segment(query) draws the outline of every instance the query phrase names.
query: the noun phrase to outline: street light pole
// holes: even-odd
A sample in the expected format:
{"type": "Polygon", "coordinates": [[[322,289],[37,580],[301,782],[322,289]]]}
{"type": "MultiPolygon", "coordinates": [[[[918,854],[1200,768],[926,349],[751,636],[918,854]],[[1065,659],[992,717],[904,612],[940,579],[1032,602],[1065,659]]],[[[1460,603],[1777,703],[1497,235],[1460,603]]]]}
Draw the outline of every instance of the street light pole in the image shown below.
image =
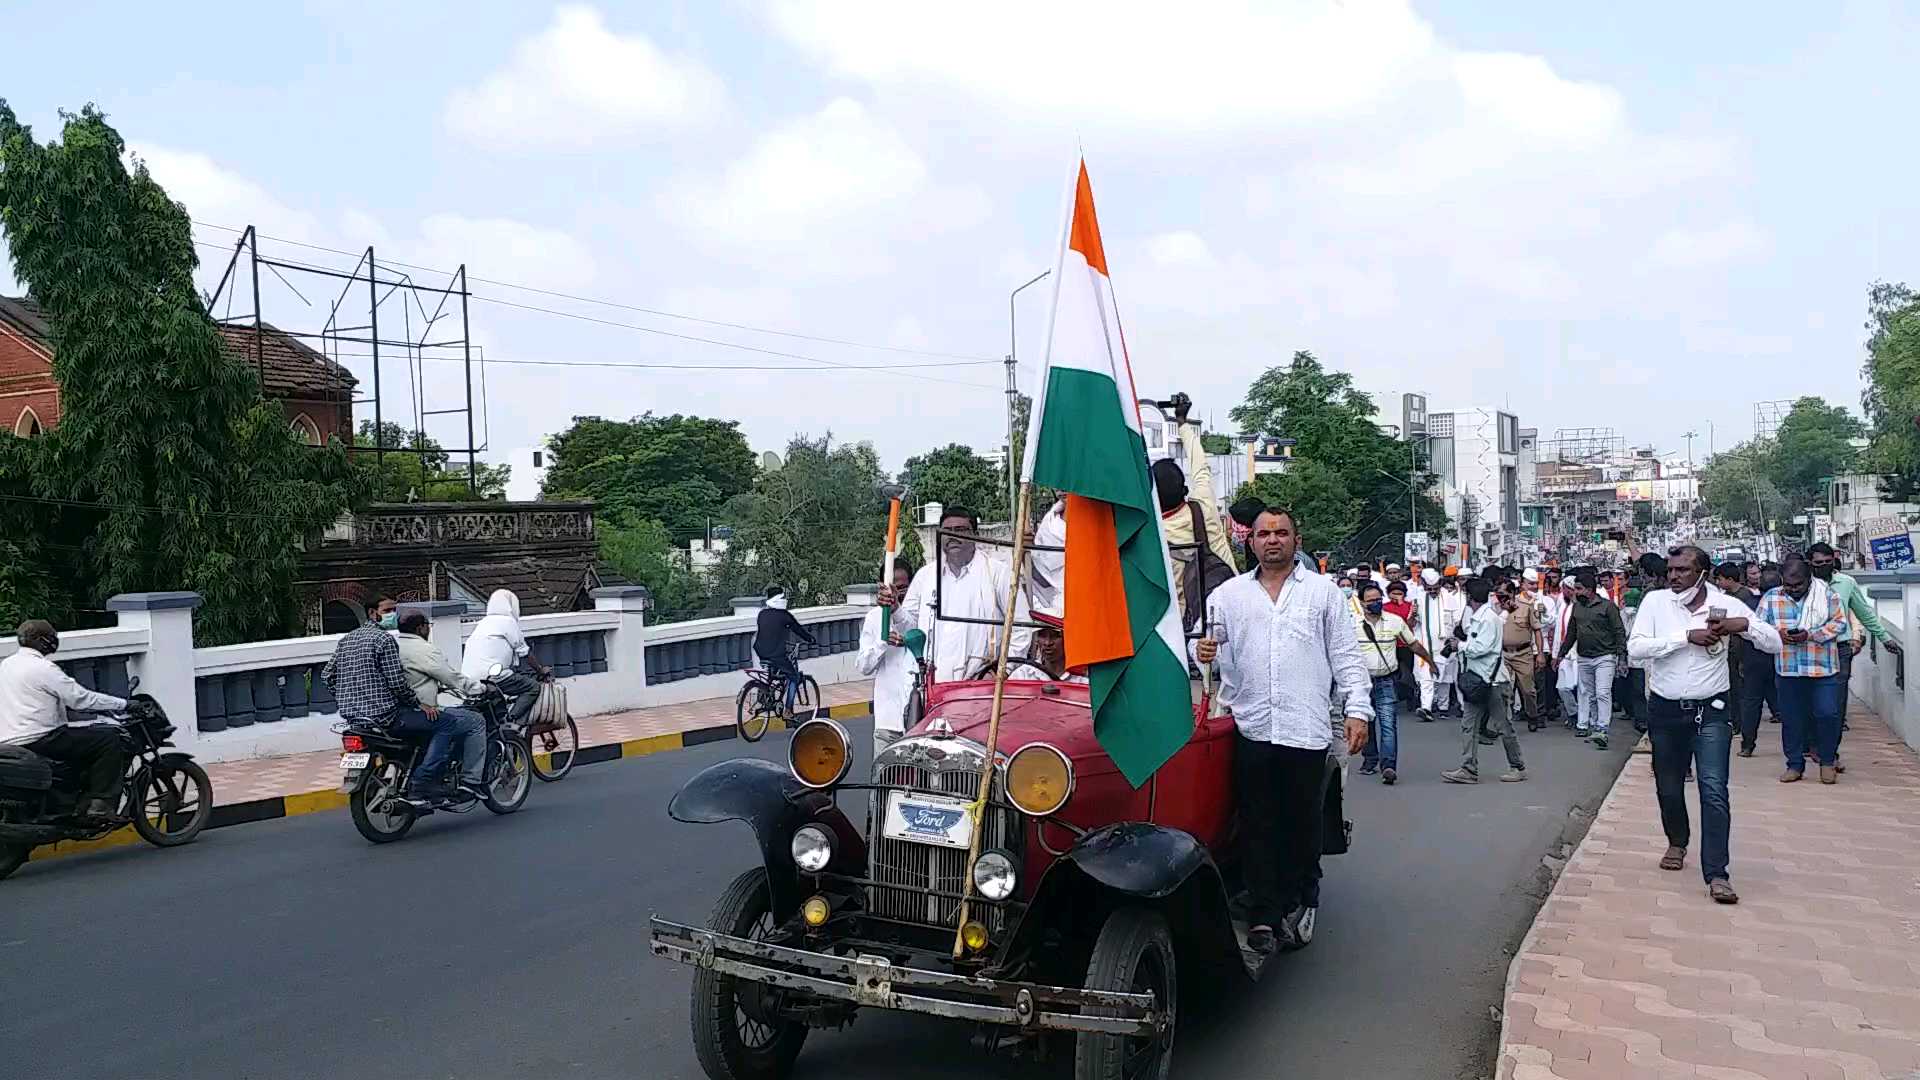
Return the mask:
{"type": "Polygon", "coordinates": [[[1020,292],[1050,276],[1051,270],[1046,270],[1038,274],[1013,290],[1009,297],[1010,348],[1005,360],[1007,389],[1006,443],[1008,484],[1010,508],[1017,500],[1020,465],[1014,461],[1014,429],[1018,395],[1017,384],[1017,307],[1015,301],[1020,292]]]}

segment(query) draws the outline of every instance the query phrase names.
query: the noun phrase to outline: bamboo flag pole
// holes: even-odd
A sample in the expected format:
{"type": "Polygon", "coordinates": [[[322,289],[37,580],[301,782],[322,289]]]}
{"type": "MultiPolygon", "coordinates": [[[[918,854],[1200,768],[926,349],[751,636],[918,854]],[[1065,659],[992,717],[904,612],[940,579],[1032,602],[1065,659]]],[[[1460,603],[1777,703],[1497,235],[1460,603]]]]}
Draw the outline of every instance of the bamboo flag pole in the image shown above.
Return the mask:
{"type": "Polygon", "coordinates": [[[952,955],[957,960],[965,953],[963,930],[970,917],[970,903],[973,891],[973,869],[981,849],[987,805],[995,772],[998,730],[1002,716],[1010,641],[1018,598],[1024,574],[1027,525],[1029,511],[1030,481],[1023,481],[1019,490],[1015,522],[1012,572],[997,649],[995,679],[986,744],[986,759],[976,800],[972,808],[972,832],[969,850],[962,877],[962,899],[959,909],[952,955]]]}

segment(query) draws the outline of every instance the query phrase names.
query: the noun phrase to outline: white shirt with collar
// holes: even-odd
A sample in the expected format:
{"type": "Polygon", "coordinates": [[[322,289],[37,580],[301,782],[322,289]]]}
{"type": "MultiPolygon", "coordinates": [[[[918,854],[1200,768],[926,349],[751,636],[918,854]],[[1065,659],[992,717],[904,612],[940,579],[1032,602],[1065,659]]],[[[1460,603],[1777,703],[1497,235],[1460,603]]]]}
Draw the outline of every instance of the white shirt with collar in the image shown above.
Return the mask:
{"type": "Polygon", "coordinates": [[[1630,661],[1646,671],[1649,692],[1669,700],[1701,700],[1728,693],[1731,684],[1726,642],[1721,641],[1711,648],[1691,644],[1686,638],[1691,629],[1706,629],[1710,608],[1721,608],[1727,617],[1748,619],[1747,629],[1741,636],[1763,652],[1777,655],[1783,647],[1778,629],[1760,619],[1745,604],[1708,583],[1699,584],[1706,594],[1697,611],[1689,609],[1685,601],[1696,593],[1679,594],[1664,588],[1645,591],[1627,643],[1630,661]]]}
{"type": "MultiPolygon", "coordinates": [[[[876,607],[869,610],[864,617],[856,660],[857,669],[874,680],[873,718],[876,729],[896,733],[904,732],[904,714],[912,689],[914,662],[913,654],[903,646],[892,646],[880,631],[884,608],[876,607]]],[[[895,629],[899,629],[896,612],[895,629]]]]}
{"type": "Polygon", "coordinates": [[[1209,598],[1210,625],[1224,625],[1227,635],[1218,644],[1219,700],[1231,713],[1241,735],[1252,741],[1309,750],[1325,750],[1334,740],[1330,722],[1330,685],[1337,683],[1346,716],[1372,721],[1371,681],[1360,655],[1350,606],[1331,579],[1312,570],[1303,558],[1298,557],[1277,598],[1270,596],[1255,569],[1219,586],[1209,598]]]}
{"type": "MultiPolygon", "coordinates": [[[[941,560],[943,579],[936,584],[934,563],[925,564],[916,574],[893,620],[897,629],[920,628],[927,636],[927,654],[933,666],[932,678],[937,681],[965,680],[995,657],[999,626],[983,623],[955,622],[950,617],[990,620],[997,624],[1003,619],[1010,583],[1008,568],[977,550],[965,565],[956,569],[951,560],[941,560]]],[[[1016,624],[1011,636],[1009,656],[1024,655],[1032,631],[1017,624],[1025,618],[1025,596],[1016,599],[1016,624]]]]}
{"type": "Polygon", "coordinates": [[[126,709],[127,700],[86,689],[39,651],[23,646],[0,662],[0,744],[17,745],[31,742],[67,724],[67,709],[82,712],[112,712],[126,709]]]}

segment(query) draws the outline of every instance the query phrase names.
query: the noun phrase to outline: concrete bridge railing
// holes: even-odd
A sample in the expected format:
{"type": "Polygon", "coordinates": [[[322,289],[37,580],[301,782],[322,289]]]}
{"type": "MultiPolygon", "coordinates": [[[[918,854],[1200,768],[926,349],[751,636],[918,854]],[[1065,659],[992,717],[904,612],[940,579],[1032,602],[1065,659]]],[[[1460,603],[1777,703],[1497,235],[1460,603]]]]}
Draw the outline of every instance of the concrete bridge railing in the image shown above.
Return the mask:
{"type": "Polygon", "coordinates": [[[1906,652],[1899,658],[1875,642],[1855,658],[1850,688],[1852,696],[1873,708],[1894,733],[1914,749],[1920,752],[1920,678],[1920,652],[1920,635],[1914,631],[1920,624],[1920,567],[1897,570],[1851,572],[1873,603],[1877,616],[1906,652]]]}

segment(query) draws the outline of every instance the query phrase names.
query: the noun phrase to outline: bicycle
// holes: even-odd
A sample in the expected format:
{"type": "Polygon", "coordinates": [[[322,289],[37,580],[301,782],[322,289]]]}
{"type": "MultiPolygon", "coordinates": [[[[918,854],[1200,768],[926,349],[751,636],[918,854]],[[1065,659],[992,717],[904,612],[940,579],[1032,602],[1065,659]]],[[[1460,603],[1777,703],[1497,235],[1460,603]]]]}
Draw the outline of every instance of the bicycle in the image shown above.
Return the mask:
{"type": "MultiPolygon", "coordinates": [[[[813,719],[824,708],[818,682],[802,671],[795,685],[792,710],[786,708],[787,679],[760,667],[750,667],[746,669],[747,684],[741,688],[736,701],[736,726],[739,736],[746,742],[757,742],[770,730],[772,720],[779,717],[790,727],[813,719]]],[[[789,648],[789,657],[797,670],[797,648],[789,648]]]]}

